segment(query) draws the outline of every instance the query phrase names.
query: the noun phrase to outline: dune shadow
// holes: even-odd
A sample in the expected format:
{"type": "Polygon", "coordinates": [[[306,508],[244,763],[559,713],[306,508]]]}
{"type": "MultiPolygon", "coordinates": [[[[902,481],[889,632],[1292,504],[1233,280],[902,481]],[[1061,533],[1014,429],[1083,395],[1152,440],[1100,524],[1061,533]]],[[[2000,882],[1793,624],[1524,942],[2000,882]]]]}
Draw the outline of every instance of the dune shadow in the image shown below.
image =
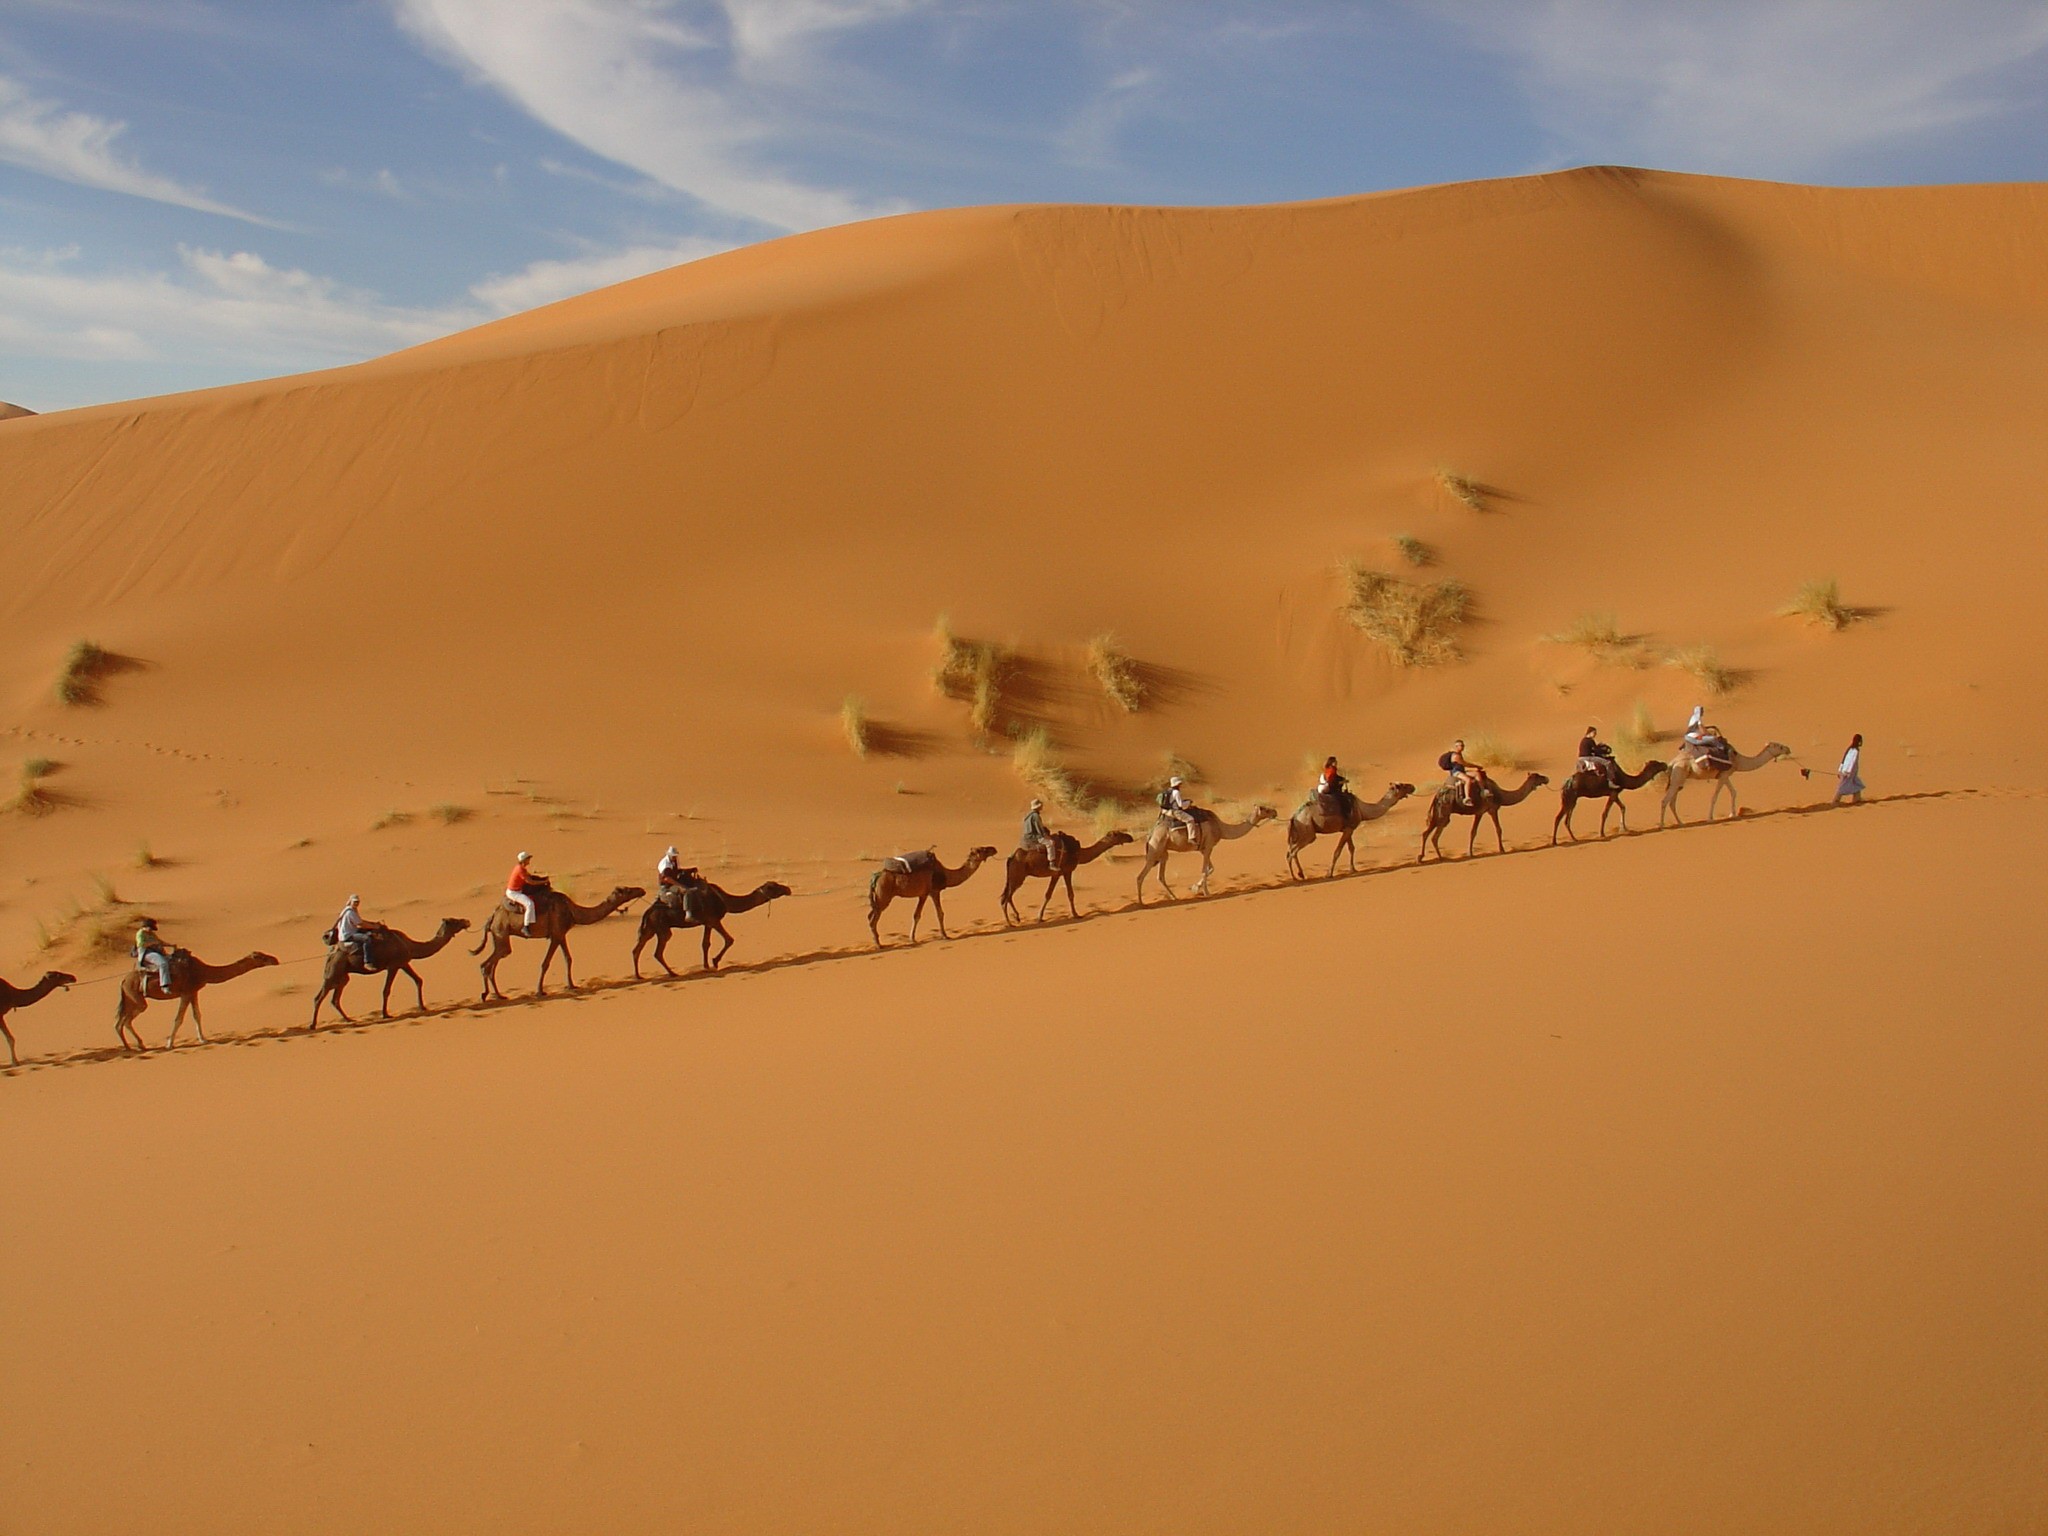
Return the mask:
{"type": "Polygon", "coordinates": [[[1217,696],[1223,691],[1221,683],[1208,675],[1160,663],[1139,660],[1132,663],[1132,668],[1143,690],[1143,703],[1140,709],[1169,708],[1217,696]]]}
{"type": "Polygon", "coordinates": [[[866,726],[866,738],[870,755],[914,760],[928,758],[945,750],[946,740],[937,733],[870,719],[866,726]]]}

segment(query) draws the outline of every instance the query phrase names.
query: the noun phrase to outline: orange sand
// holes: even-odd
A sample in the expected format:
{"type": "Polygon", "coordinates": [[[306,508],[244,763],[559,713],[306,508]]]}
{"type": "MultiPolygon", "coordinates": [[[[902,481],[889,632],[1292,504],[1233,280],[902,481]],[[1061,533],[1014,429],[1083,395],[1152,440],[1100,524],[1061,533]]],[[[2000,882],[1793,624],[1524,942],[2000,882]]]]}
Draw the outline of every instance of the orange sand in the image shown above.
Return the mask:
{"type": "MultiPolygon", "coordinates": [[[[2042,613],[2048,198],[2032,186],[1836,191],[1590,171],[1265,210],[992,209],[884,220],[713,258],[351,369],[0,425],[0,742],[55,761],[56,814],[0,817],[0,960],[18,983],[57,963],[93,982],[12,1018],[27,1063],[0,1085],[0,1148],[14,1177],[0,1226],[0,1529],[2018,1531],[2047,1522],[2041,1007],[2042,613]],[[1011,842],[1026,790],[928,682],[939,613],[1030,660],[1010,724],[1043,722],[1089,781],[1136,786],[1178,751],[1232,804],[1297,804],[1310,758],[1340,752],[1363,788],[1428,779],[1447,738],[1489,729],[1555,778],[1588,718],[1615,729],[1639,699],[1669,731],[1698,695],[1676,669],[1606,666],[1542,638],[1597,610],[1658,648],[1711,642],[1744,681],[1710,710],[1747,749],[1777,738],[1822,771],[1858,729],[1880,805],[1281,891],[1276,827],[1221,852],[1223,901],[991,939],[998,873],[954,893],[955,945],[861,958],[866,869],[896,847],[1011,842]],[[669,841],[729,887],[782,878],[800,894],[731,924],[757,972],[286,1039],[309,1005],[318,933],[349,891],[411,932],[484,911],[519,846],[585,897],[650,874],[669,841]],[[210,960],[264,948],[289,963],[208,993],[209,1032],[247,1045],[109,1062],[112,973],[76,951],[96,873],[210,960]],[[1397,670],[1338,616],[1340,559],[1398,569],[1397,533],[1420,536],[1479,599],[1458,666],[1397,670]],[[1157,671],[1158,707],[1124,717],[1091,689],[1080,649],[1108,629],[1157,671]],[[50,688],[68,645],[87,636],[145,665],[105,678],[99,707],[61,707],[50,688]],[[1775,613],[1804,578],[1831,575],[1873,616],[1832,635],[1775,613]],[[852,692],[908,749],[856,761],[835,716],[852,692]],[[1500,489],[1483,515],[1441,491],[1439,465],[1500,489]]],[[[1813,803],[1832,785],[1781,764],[1740,781],[1758,811],[1813,803]]],[[[579,932],[580,978],[623,976],[630,920],[579,932]]],[[[430,1004],[473,997],[473,966],[457,949],[425,965],[430,1004]]],[[[1094,911],[1127,907],[1134,864],[1116,859],[1080,878],[1094,911]]],[[[1367,832],[1374,863],[1413,854],[1414,803],[1367,832]]],[[[1550,791],[1506,816],[1524,849],[1548,838],[1550,791]]]]}

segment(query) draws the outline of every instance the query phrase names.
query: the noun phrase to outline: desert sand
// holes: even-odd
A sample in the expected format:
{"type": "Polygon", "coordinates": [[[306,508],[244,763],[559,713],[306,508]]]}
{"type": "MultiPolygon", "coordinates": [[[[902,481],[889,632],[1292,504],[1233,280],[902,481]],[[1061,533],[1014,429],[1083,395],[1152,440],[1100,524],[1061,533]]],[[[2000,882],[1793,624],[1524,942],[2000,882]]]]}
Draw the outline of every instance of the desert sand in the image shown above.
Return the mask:
{"type": "Polygon", "coordinates": [[[2039,856],[2048,822],[2042,716],[2048,196],[2034,186],[1827,190],[1605,169],[1264,209],[993,208],[883,219],[714,257],[349,369],[0,423],[0,770],[38,795],[0,818],[0,974],[18,985],[59,967],[81,983],[10,1017],[24,1064],[1,1077],[0,1528],[27,1530],[2020,1531],[2048,1524],[2048,1183],[2039,856]],[[1413,868],[1423,796],[1363,832],[1359,877],[1288,883],[1277,824],[1224,847],[1212,898],[1133,911],[1131,849],[1082,871],[1083,919],[1003,932],[993,867],[948,896],[952,943],[867,948],[867,874],[895,850],[1013,844],[1025,800],[1009,738],[1040,728],[1084,793],[1142,834],[1143,788],[1177,757],[1228,815],[1292,811],[1328,751],[1374,796],[1466,735],[1559,780],[1583,725],[1652,721],[1659,755],[1696,702],[1748,752],[1779,741],[1794,758],[1742,776],[1740,820],[1657,832],[1657,787],[1630,797],[1631,836],[1550,850],[1555,784],[1503,815],[1512,853],[1413,868]],[[534,945],[506,962],[509,1004],[480,1007],[467,937],[423,966],[429,1012],[400,1014],[304,1034],[324,928],[349,892],[411,934],[486,914],[519,848],[583,899],[643,885],[667,844],[733,890],[779,879],[796,894],[741,918],[725,975],[630,983],[631,915],[577,931],[577,994],[533,1004],[534,945]],[[209,1046],[121,1057],[111,1031],[117,938],[145,911],[211,962],[263,950],[282,962],[206,993],[209,1046]],[[1345,560],[1472,593],[1452,664],[1401,668],[1344,617],[1345,560]],[[938,616],[1016,658],[990,730],[932,687],[938,616]],[[1113,630],[1142,665],[1145,707],[1126,714],[1088,676],[1087,641],[1113,630]],[[1854,620],[1838,632],[1779,611],[1811,578],[1836,577],[1854,620]],[[1872,803],[1817,811],[1857,730],[1872,803]],[[54,687],[79,640],[110,654],[72,705],[54,687]],[[1553,638],[1598,613],[1629,638],[1606,655],[1553,638]],[[1703,645],[1732,673],[1721,696],[1666,658],[1703,645]],[[877,750],[855,757],[839,721],[848,694],[866,700],[877,750]]]}

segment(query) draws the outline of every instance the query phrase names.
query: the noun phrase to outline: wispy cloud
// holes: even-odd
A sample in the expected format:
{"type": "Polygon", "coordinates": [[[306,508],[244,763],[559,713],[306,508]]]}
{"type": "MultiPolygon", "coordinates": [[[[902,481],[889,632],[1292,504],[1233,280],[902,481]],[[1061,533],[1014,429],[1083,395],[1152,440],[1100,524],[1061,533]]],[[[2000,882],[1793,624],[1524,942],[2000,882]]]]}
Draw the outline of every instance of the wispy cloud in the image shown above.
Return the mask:
{"type": "Polygon", "coordinates": [[[615,251],[594,251],[578,257],[535,261],[516,273],[492,276],[471,286],[470,293],[497,314],[515,313],[731,249],[731,243],[691,237],[664,244],[642,244],[615,251]]]}
{"type": "Polygon", "coordinates": [[[90,271],[82,268],[76,247],[42,252],[0,248],[0,351],[20,356],[96,361],[149,361],[173,355],[244,369],[299,368],[354,361],[421,342],[485,317],[470,305],[421,308],[396,305],[303,270],[275,267],[258,254],[181,247],[175,270],[90,271]]]}
{"type": "Polygon", "coordinates": [[[1670,167],[1756,175],[1815,174],[1856,150],[1954,129],[2016,105],[2009,70],[2048,49],[2048,7],[2037,0],[1978,0],[1964,7],[1915,0],[1719,0],[1544,0],[1543,4],[1430,0],[1426,8],[1463,26],[1481,42],[1511,58],[1542,124],[1566,153],[1587,158],[1639,160],[1670,167]]]}
{"type": "Polygon", "coordinates": [[[215,200],[171,178],[145,170],[122,154],[118,141],[127,129],[124,123],[65,108],[59,103],[38,97],[12,77],[0,76],[0,161],[64,181],[272,227],[270,220],[215,200]]]}
{"type": "Polygon", "coordinates": [[[390,0],[405,29],[556,131],[594,153],[697,199],[710,209],[779,230],[804,229],[902,209],[903,204],[812,183],[775,163],[790,126],[784,94],[802,75],[804,58],[823,36],[906,12],[917,0],[724,0],[718,4],[669,0],[390,0]]]}

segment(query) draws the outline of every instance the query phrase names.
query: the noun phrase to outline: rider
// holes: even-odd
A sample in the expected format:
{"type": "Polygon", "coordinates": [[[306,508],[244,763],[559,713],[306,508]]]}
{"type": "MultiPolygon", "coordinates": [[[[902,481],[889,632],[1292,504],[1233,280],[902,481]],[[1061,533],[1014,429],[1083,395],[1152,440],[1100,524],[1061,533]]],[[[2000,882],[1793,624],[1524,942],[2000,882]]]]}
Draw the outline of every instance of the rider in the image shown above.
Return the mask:
{"type": "Polygon", "coordinates": [[[370,947],[372,935],[386,931],[385,924],[365,921],[359,912],[360,896],[352,893],[334,924],[334,941],[337,947],[353,949],[358,963],[364,972],[372,970],[370,947]]]}
{"type": "Polygon", "coordinates": [[[1180,825],[1192,839],[1199,823],[1199,811],[1185,791],[1183,778],[1177,774],[1169,778],[1167,786],[1158,797],[1158,803],[1165,817],[1180,825]]]}
{"type": "Polygon", "coordinates": [[[1487,777],[1484,767],[1466,760],[1464,740],[1455,740],[1450,750],[1440,756],[1438,765],[1448,773],[1463,805],[1468,808],[1476,807],[1480,793],[1487,787],[1487,777]]]}
{"type": "Polygon", "coordinates": [[[1620,790],[1620,772],[1611,747],[1599,740],[1597,726],[1589,724],[1579,744],[1579,768],[1583,771],[1598,771],[1604,774],[1613,790],[1620,790]]]}
{"type": "Polygon", "coordinates": [[[1337,758],[1333,755],[1327,758],[1318,776],[1315,791],[1316,796],[1332,814],[1343,814],[1348,797],[1348,781],[1339,771],[1337,758]]]}
{"type": "Polygon", "coordinates": [[[534,923],[537,919],[537,904],[532,896],[527,893],[528,887],[542,884],[541,878],[531,871],[530,865],[533,855],[526,851],[521,851],[507,881],[506,897],[508,902],[523,912],[523,926],[519,937],[531,937],[534,923]]]}
{"type": "Polygon", "coordinates": [[[685,866],[681,865],[678,848],[671,844],[667,849],[657,866],[658,885],[662,887],[687,885],[685,866]]]}
{"type": "Polygon", "coordinates": [[[167,997],[171,991],[172,957],[157,931],[156,919],[150,915],[141,918],[132,949],[137,971],[147,977],[153,969],[161,990],[167,997]]]}
{"type": "Polygon", "coordinates": [[[1039,798],[1033,798],[1022,820],[1020,835],[1020,850],[1027,852],[1043,846],[1050,862],[1055,852],[1053,838],[1043,819],[1044,801],[1039,798]]]}

